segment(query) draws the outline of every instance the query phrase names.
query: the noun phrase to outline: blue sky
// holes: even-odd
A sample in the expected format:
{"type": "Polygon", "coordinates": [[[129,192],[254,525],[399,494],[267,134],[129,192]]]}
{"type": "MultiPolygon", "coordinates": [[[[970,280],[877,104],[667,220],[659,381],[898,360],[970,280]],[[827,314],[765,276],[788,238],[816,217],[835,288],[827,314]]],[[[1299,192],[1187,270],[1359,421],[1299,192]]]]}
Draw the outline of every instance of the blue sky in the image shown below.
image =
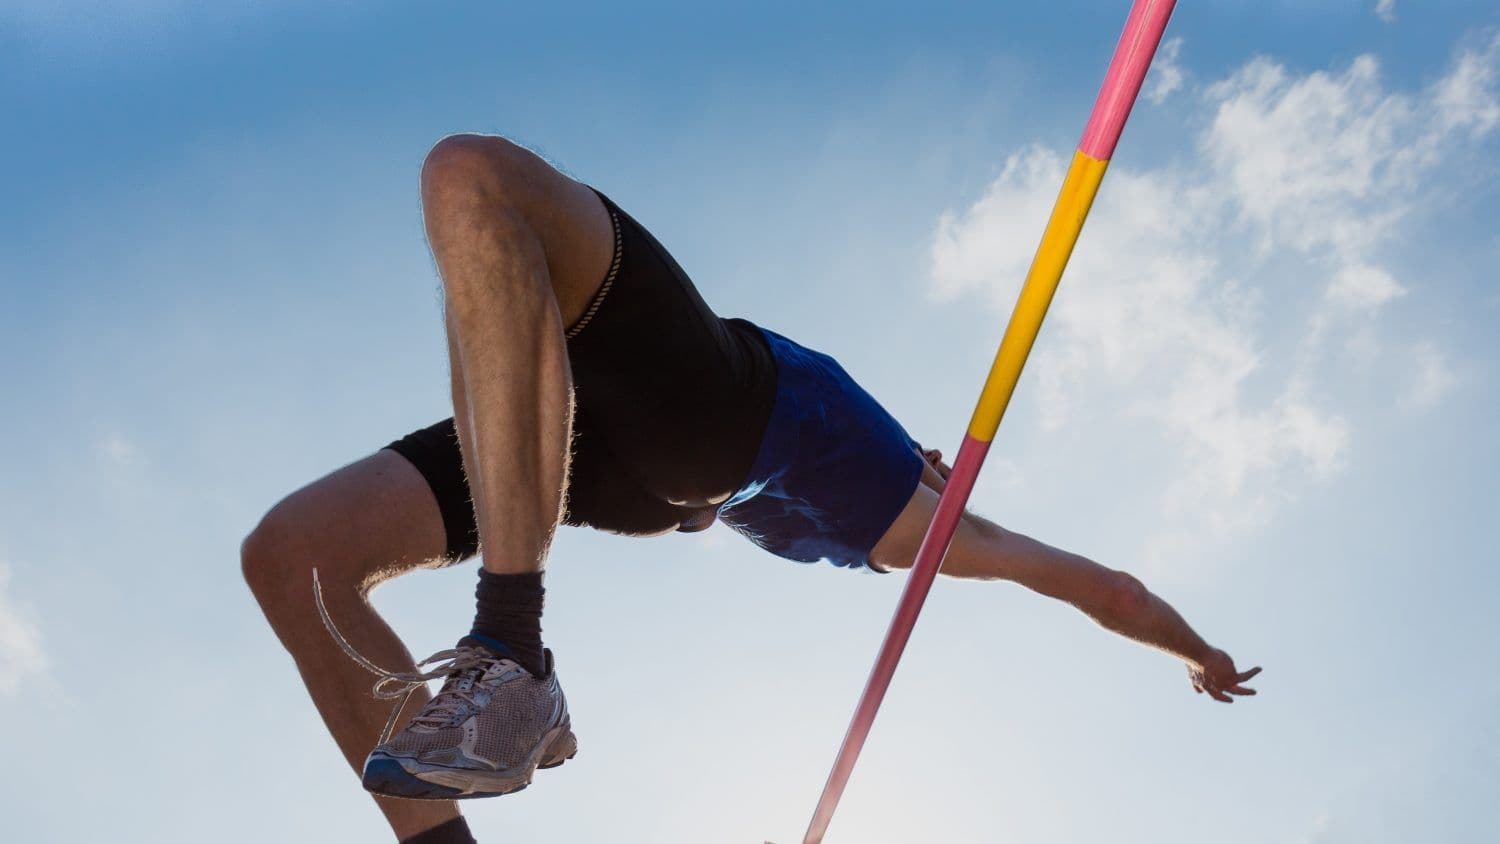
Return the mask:
{"type": "MultiPolygon", "coordinates": [[[[384,840],[383,825],[337,754],[239,578],[236,544],[265,508],[293,487],[448,413],[436,284],[420,231],[415,174],[427,146],[451,130],[504,131],[611,194],[670,246],[720,313],[746,316],[834,354],[925,443],[953,450],[1123,18],[1127,3],[607,4],[188,3],[184,0],[12,0],[0,9],[0,173],[9,198],[0,211],[0,530],[0,713],[6,721],[0,807],[4,838],[23,841],[384,840]]],[[[1238,660],[1266,666],[1259,698],[1223,708],[1192,694],[1180,667],[1011,586],[942,582],[933,594],[829,841],[1395,842],[1481,840],[1500,820],[1500,681],[1489,667],[1495,643],[1496,384],[1500,189],[1500,16],[1490,3],[1184,1],[973,501],[1001,523],[1137,573],[1238,660]]],[[[896,597],[900,580],[783,563],[718,530],[643,542],[566,530],[553,555],[547,630],[568,687],[584,752],[523,794],[470,807],[483,841],[791,841],[801,833],[896,597]]],[[[418,652],[447,646],[471,615],[472,566],[385,586],[376,600],[418,652]]]]}

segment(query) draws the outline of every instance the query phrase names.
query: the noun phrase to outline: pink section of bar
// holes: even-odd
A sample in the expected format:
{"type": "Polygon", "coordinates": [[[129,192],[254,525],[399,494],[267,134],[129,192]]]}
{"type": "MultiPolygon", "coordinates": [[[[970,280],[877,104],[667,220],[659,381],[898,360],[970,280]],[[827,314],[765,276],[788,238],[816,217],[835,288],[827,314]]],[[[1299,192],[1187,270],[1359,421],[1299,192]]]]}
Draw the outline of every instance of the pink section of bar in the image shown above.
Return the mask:
{"type": "MultiPolygon", "coordinates": [[[[821,844],[926,598],[951,541],[990,445],[966,435],[931,523],[920,546],[905,589],[804,838],[804,844],[821,844]]],[[[1136,0],[1080,145],[1080,153],[1104,162],[1111,157],[1175,5],[1175,0],[1136,0]]]]}
{"type": "Polygon", "coordinates": [[[1177,0],[1136,0],[1129,17],[1079,147],[1082,152],[1096,159],[1108,161],[1112,156],[1177,0]]]}
{"type": "Polygon", "coordinates": [[[950,544],[990,445],[966,435],[954,462],[952,471],[941,495],[930,526],[917,553],[914,564],[885,638],[805,837],[804,844],[820,844],[864,744],[921,610],[950,544]]]}

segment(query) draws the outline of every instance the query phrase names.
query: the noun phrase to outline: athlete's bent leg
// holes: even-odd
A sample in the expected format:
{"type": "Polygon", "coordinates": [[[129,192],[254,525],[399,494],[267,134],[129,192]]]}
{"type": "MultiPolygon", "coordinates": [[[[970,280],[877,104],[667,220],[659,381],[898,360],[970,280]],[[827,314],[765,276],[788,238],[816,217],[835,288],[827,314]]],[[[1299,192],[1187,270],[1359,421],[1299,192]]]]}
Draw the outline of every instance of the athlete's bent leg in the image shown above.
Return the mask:
{"type": "Polygon", "coordinates": [[[372,750],[364,765],[364,786],[380,794],[425,799],[495,796],[528,787],[537,769],[559,766],[577,752],[577,741],[551,656],[541,645],[542,568],[557,525],[563,519],[572,426],[572,376],[563,327],[582,316],[613,259],[614,227],[601,200],[592,191],[557,172],[535,155],[500,138],[465,135],[446,138],[430,152],[422,171],[423,218],[444,291],[456,428],[483,557],[474,626],[455,648],[445,652],[439,669],[448,675],[442,690],[401,732],[372,750]]]}
{"type": "Polygon", "coordinates": [[[457,425],[476,512],[485,570],[498,574],[540,571],[561,513],[571,424],[571,378],[563,327],[581,316],[607,271],[613,252],[612,227],[602,203],[588,188],[564,176],[534,154],[500,138],[458,134],[445,139],[430,152],[421,174],[424,221],[444,288],[457,425]]]}
{"type": "MultiPolygon", "coordinates": [[[[314,482],[277,504],[246,539],[241,550],[244,575],[278,637],[293,657],[318,710],[349,763],[358,771],[389,717],[391,704],[371,697],[372,677],[343,654],[323,627],[313,599],[312,568],[317,568],[329,614],[352,645],[376,664],[392,671],[413,671],[412,655],[368,603],[369,590],[384,580],[422,566],[439,563],[446,547],[443,521],[428,484],[409,461],[385,449],[314,482]]],[[[456,804],[446,801],[416,802],[376,797],[398,839],[405,840],[458,817],[456,804]]],[[[418,710],[428,697],[424,687],[415,694],[402,718],[418,710]]]]}

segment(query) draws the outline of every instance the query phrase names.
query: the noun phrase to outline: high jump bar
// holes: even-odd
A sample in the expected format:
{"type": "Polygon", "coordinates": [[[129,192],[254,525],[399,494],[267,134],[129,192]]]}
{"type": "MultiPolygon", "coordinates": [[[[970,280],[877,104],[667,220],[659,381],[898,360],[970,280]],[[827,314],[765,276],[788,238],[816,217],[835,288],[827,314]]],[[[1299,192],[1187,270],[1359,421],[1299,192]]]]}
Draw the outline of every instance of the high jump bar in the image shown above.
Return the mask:
{"type": "Polygon", "coordinates": [[[948,478],[877,657],[804,838],[804,844],[821,844],[952,538],[1062,276],[1174,8],[1176,0],[1135,0],[1079,145],[1075,153],[948,478]]]}

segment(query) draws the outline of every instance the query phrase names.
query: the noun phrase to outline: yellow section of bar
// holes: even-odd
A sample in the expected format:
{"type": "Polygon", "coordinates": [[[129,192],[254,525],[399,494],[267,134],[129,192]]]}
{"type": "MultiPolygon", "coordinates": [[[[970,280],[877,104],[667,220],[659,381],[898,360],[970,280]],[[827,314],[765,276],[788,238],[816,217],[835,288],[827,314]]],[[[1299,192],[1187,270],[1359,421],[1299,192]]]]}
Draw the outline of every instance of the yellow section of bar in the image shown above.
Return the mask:
{"type": "Polygon", "coordinates": [[[1078,238],[1109,162],[1093,158],[1080,150],[1076,152],[1049,220],[968,428],[969,435],[987,444],[995,436],[1025,363],[1078,238]]]}

